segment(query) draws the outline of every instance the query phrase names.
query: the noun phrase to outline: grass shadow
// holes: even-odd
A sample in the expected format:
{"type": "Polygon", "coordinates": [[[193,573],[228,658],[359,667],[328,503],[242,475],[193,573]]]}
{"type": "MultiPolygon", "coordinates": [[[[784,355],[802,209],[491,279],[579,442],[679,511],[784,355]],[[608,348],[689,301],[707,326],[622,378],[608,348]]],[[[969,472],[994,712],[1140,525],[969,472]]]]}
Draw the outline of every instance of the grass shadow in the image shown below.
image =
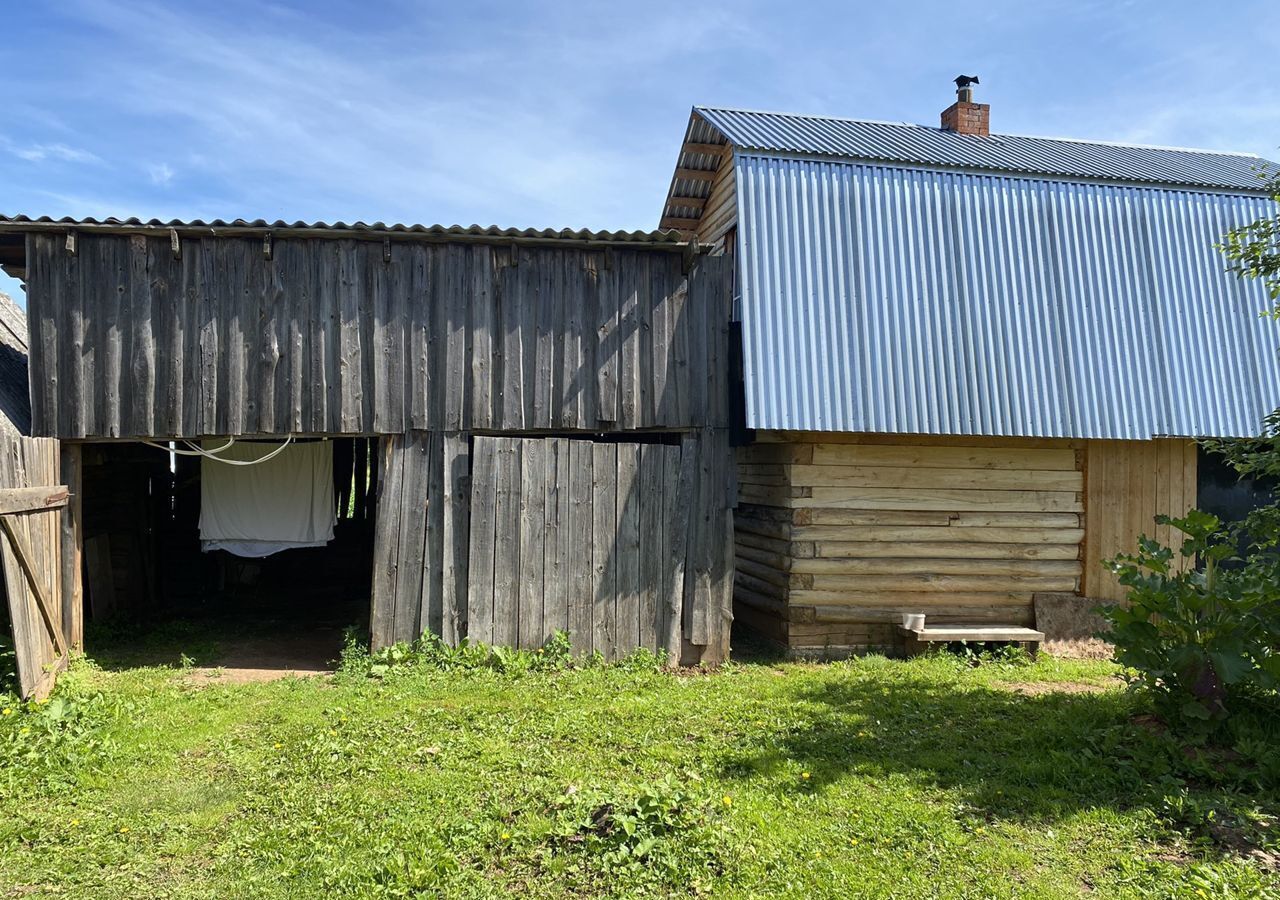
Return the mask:
{"type": "MultiPolygon", "coordinates": [[[[750,735],[724,765],[725,776],[744,779],[804,767],[810,778],[782,790],[819,791],[851,774],[870,780],[905,779],[915,787],[954,790],[979,817],[1053,821],[1083,810],[1102,807],[1120,810],[1154,806],[1187,775],[1182,750],[1173,740],[1132,723],[1141,705],[1125,692],[1019,694],[997,686],[944,680],[919,673],[905,664],[886,661],[884,666],[869,667],[866,676],[828,681],[801,690],[797,697],[798,722],[785,730],[750,735]],[[886,667],[902,667],[885,678],[886,667]]],[[[1247,774],[1218,771],[1220,783],[1209,788],[1233,791],[1251,779],[1247,774]]],[[[1280,807],[1272,784],[1264,802],[1280,807]]]]}

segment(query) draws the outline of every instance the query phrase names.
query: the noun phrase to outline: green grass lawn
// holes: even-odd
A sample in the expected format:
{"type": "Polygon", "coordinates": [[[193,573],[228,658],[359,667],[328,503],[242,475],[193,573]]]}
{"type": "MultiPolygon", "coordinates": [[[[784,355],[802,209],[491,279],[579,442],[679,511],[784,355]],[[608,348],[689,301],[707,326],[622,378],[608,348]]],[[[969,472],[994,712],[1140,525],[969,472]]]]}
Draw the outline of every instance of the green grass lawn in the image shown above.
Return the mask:
{"type": "Polygon", "coordinates": [[[172,667],[75,666],[48,705],[7,704],[0,722],[0,897],[246,897],[579,896],[1010,897],[1258,897],[1280,893],[1272,818],[1280,809],[1276,780],[1240,754],[1191,757],[1140,718],[1141,704],[1122,692],[1108,664],[939,657],[900,662],[876,657],[823,665],[759,660],[733,664],[715,675],[672,675],[645,665],[518,672],[417,663],[370,675],[360,659],[333,678],[193,686],[177,663],[187,644],[205,646],[209,638],[179,630],[162,639],[172,667]]]}

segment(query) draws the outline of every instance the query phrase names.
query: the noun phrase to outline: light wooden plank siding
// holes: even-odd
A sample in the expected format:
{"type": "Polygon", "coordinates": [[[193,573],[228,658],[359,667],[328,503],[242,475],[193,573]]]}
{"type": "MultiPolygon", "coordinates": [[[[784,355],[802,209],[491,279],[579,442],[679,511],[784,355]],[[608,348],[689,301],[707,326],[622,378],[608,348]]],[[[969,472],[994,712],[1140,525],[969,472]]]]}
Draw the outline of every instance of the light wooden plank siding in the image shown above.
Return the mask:
{"type": "Polygon", "coordinates": [[[727,147],[714,178],[710,193],[700,215],[696,234],[699,242],[715,246],[737,223],[736,178],[732,154],[727,147]]]}
{"type": "Polygon", "coordinates": [[[182,237],[177,260],[167,236],[80,233],[74,257],[61,234],[32,232],[28,237],[28,302],[33,335],[49,336],[31,349],[35,433],[66,438],[189,437],[231,434],[401,434],[412,430],[477,431],[615,431],[631,429],[728,427],[725,398],[707,390],[725,356],[704,351],[713,331],[727,327],[728,307],[716,305],[715,286],[727,284],[729,264],[701,257],[687,276],[691,260],[667,247],[602,248],[311,238],[275,239],[268,259],[260,237],[182,237]]]}
{"type": "Polygon", "coordinates": [[[756,443],[738,450],[739,504],[735,518],[737,616],[799,652],[842,652],[897,645],[896,626],[904,612],[922,612],[938,623],[1032,624],[1034,592],[1075,592],[1080,584],[1084,505],[1083,446],[1080,442],[946,437],[762,433],[756,443]]]}
{"type": "Polygon", "coordinates": [[[1172,439],[1146,441],[1088,441],[1085,452],[1086,475],[1084,560],[1082,593],[1098,600],[1123,600],[1126,591],[1104,562],[1118,554],[1136,552],[1138,537],[1143,533],[1169,546],[1180,547],[1182,535],[1169,526],[1154,524],[1156,515],[1180,517],[1197,504],[1197,451],[1195,441],[1172,439]]]}

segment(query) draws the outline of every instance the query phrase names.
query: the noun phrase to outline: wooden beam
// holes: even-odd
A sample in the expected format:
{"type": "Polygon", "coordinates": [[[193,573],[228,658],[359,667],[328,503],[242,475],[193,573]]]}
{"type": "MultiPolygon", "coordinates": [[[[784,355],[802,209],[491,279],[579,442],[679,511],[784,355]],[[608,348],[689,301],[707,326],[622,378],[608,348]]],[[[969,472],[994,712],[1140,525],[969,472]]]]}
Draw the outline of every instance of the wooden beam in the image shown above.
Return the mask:
{"type": "Polygon", "coordinates": [[[703,197],[681,196],[673,196],[668,199],[668,205],[676,205],[701,209],[706,205],[708,198],[703,197]]]}
{"type": "Polygon", "coordinates": [[[716,175],[716,170],[708,170],[685,168],[676,168],[674,178],[697,181],[704,181],[708,182],[713,181],[716,175]]]}
{"type": "Polygon", "coordinates": [[[36,486],[36,487],[0,489],[0,515],[45,511],[62,507],[68,503],[69,491],[66,486],[36,486]]]}
{"type": "Polygon", "coordinates": [[[36,601],[37,607],[56,652],[60,656],[66,655],[67,649],[61,630],[54,620],[46,595],[36,575],[28,554],[27,548],[15,531],[11,518],[7,515],[0,515],[0,528],[8,539],[12,550],[21,568],[36,601]]]}
{"type": "Polygon", "coordinates": [[[719,155],[725,152],[729,148],[729,144],[702,143],[694,142],[686,142],[682,148],[683,152],[712,154],[713,155],[719,155]]]}
{"type": "Polygon", "coordinates": [[[684,231],[696,231],[700,224],[700,220],[696,219],[670,217],[664,217],[659,226],[665,229],[676,229],[684,231]]]}

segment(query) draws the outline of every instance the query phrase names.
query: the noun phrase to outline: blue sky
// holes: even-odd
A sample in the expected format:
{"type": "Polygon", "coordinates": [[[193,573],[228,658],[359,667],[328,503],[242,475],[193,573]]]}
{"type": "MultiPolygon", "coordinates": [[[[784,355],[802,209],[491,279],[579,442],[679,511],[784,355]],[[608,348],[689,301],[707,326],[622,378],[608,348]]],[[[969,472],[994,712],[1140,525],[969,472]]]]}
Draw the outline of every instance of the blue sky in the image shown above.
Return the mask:
{"type": "MultiPolygon", "coordinates": [[[[610,3],[220,2],[195,4],[76,0],[5,6],[6,115],[0,125],[0,210],[8,214],[182,218],[252,218],[628,228],[655,228],[691,104],[703,103],[933,124],[954,95],[950,79],[961,71],[982,77],[979,99],[992,104],[992,130],[1245,151],[1280,158],[1280,82],[1273,76],[1280,43],[1271,2],[913,2],[908,9],[893,3],[610,3]]],[[[0,288],[18,296],[15,282],[2,278],[0,288]]]]}

